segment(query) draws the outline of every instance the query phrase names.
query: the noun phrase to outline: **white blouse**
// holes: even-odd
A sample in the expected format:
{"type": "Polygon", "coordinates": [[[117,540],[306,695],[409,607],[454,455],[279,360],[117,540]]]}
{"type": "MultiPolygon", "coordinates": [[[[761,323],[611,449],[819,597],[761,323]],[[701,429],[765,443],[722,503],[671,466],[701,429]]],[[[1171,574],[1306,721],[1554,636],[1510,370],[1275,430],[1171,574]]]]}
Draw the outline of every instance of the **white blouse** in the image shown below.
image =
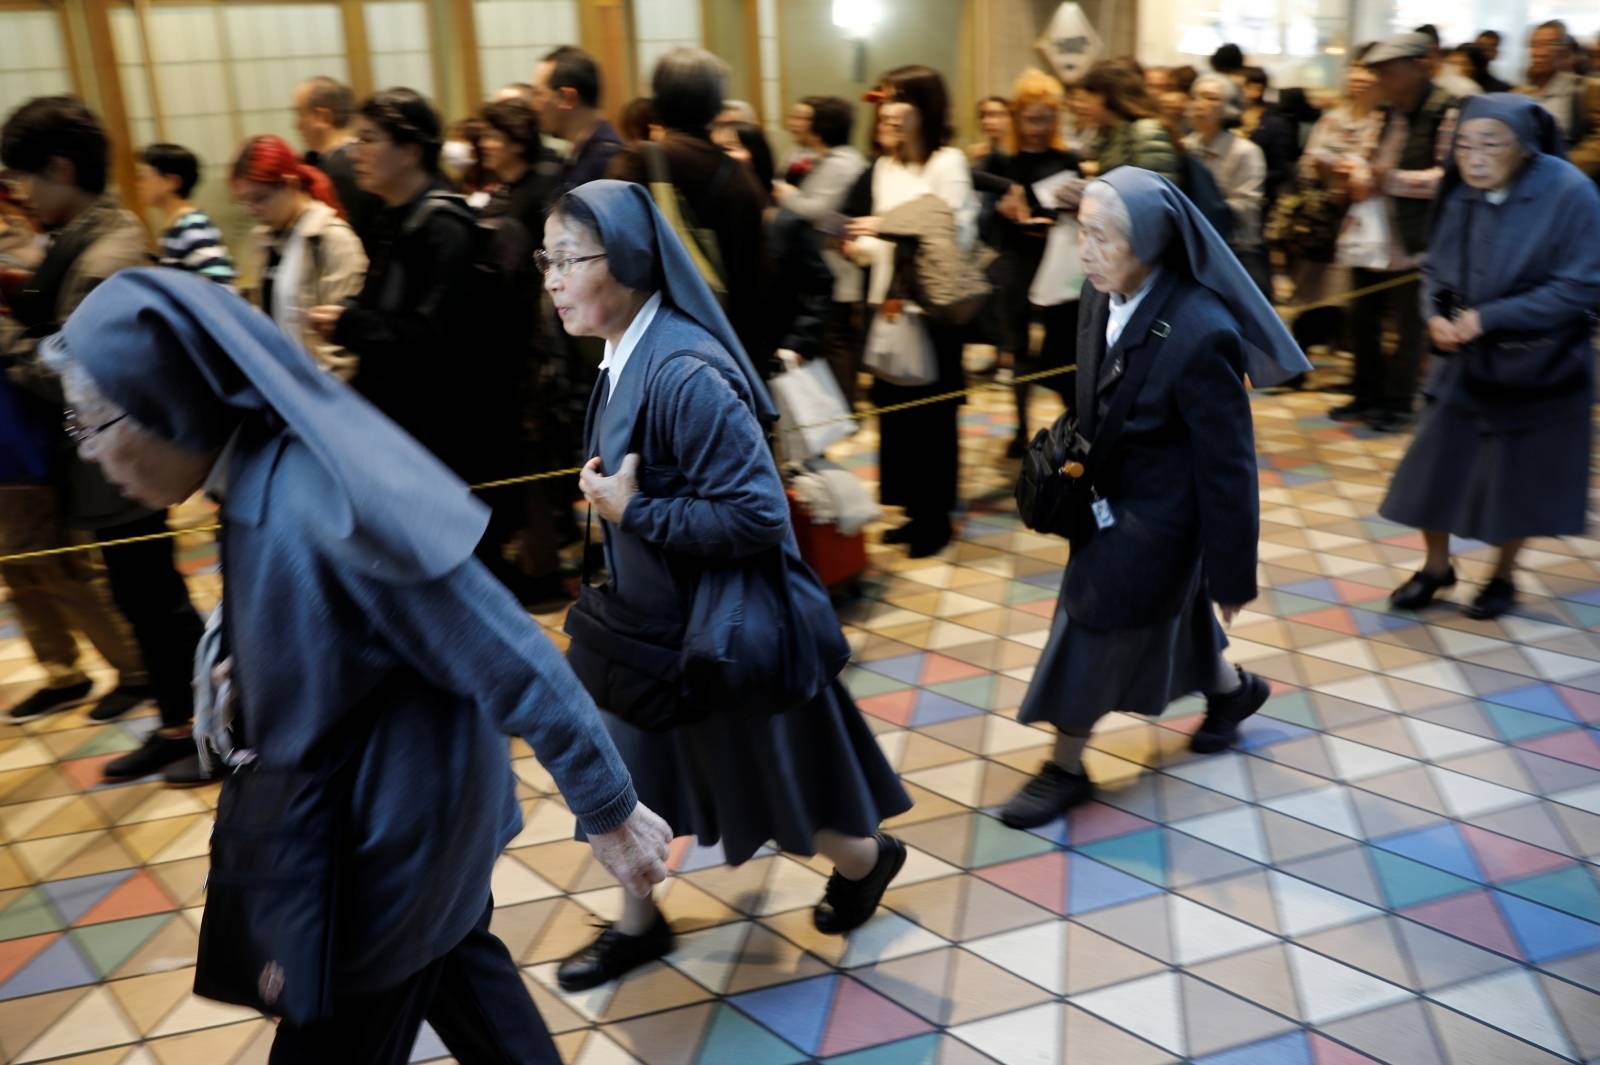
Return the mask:
{"type": "Polygon", "coordinates": [[[889,156],[882,157],[875,162],[872,178],[872,213],[881,216],[923,195],[932,194],[947,202],[955,216],[957,245],[963,249],[970,249],[975,241],[978,204],[973,187],[970,168],[966,155],[958,149],[947,146],[936,150],[924,164],[905,164],[889,156]]]}
{"type": "Polygon", "coordinates": [[[1114,347],[1140,304],[1152,288],[1160,272],[1159,268],[1153,270],[1134,295],[1126,299],[1114,293],[1110,298],[1106,331],[1107,352],[1114,347]]]}

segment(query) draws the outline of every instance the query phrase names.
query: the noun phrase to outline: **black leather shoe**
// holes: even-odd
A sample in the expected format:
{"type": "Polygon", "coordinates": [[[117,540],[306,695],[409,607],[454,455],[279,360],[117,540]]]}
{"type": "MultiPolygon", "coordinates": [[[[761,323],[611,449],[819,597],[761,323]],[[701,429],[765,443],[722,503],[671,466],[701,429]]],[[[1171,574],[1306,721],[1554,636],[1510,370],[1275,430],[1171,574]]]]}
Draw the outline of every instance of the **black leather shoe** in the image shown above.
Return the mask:
{"type": "Polygon", "coordinates": [[[103,768],[104,779],[109,782],[135,780],[160,772],[168,766],[190,756],[196,756],[196,746],[192,736],[165,738],[158,730],[150,736],[141,747],[107,763],[103,768]]]}
{"type": "Polygon", "coordinates": [[[1390,602],[1394,608],[1411,611],[1421,610],[1430,604],[1440,590],[1453,586],[1456,582],[1456,576],[1452,565],[1442,577],[1433,576],[1424,571],[1419,571],[1391,595],[1390,602]]]}
{"type": "Polygon", "coordinates": [[[1021,458],[1027,451],[1030,443],[1030,439],[1025,432],[1019,432],[1012,440],[1008,446],[1006,454],[1008,459],[1021,458]]]}
{"type": "Polygon", "coordinates": [[[1370,413],[1364,420],[1367,427],[1377,432],[1387,433],[1404,431],[1412,426],[1415,419],[1413,414],[1409,411],[1389,409],[1380,409],[1370,413]]]}
{"type": "Polygon", "coordinates": [[[92,680],[55,688],[41,688],[12,707],[8,713],[12,720],[25,720],[53,712],[67,709],[84,701],[94,686],[92,680]]]}
{"type": "Polygon", "coordinates": [[[200,787],[223,779],[225,772],[220,758],[212,758],[212,769],[208,772],[201,763],[198,754],[192,752],[186,757],[170,764],[162,772],[163,779],[169,788],[189,788],[200,787]]]}
{"type": "Polygon", "coordinates": [[[1000,814],[1001,821],[1013,829],[1026,829],[1039,827],[1049,823],[1072,807],[1088,800],[1093,795],[1093,784],[1085,772],[1073,773],[1050,761],[1005,805],[1000,814]]]}
{"type": "Polygon", "coordinates": [[[149,685],[119,685],[100,700],[90,712],[89,716],[92,720],[101,722],[114,720],[153,698],[153,693],[149,685]]]}
{"type": "Polygon", "coordinates": [[[1207,697],[1207,711],[1201,726],[1191,737],[1190,749],[1196,753],[1209,754],[1227,749],[1236,741],[1240,724],[1260,709],[1270,695],[1270,686],[1263,678],[1239,669],[1241,685],[1228,694],[1207,697]]]}
{"type": "Polygon", "coordinates": [[[1363,421],[1369,417],[1375,412],[1375,408],[1369,403],[1358,400],[1353,400],[1335,407],[1329,410],[1327,416],[1332,420],[1344,422],[1354,422],[1363,421]]]}
{"type": "Polygon", "coordinates": [[[1463,610],[1467,617],[1479,620],[1486,620],[1496,618],[1509,611],[1516,604],[1516,592],[1514,584],[1509,579],[1493,578],[1482,589],[1473,602],[1463,610]]]}
{"type": "Polygon", "coordinates": [[[889,545],[898,545],[911,543],[918,533],[918,527],[916,521],[910,521],[896,528],[886,531],[882,536],[882,543],[889,545]]]}
{"type": "Polygon", "coordinates": [[[909,558],[917,559],[930,557],[937,554],[950,544],[953,534],[953,528],[946,522],[937,527],[925,528],[910,542],[907,553],[909,558]]]}
{"type": "Polygon", "coordinates": [[[813,917],[815,929],[825,934],[844,934],[864,924],[876,912],[889,885],[902,869],[907,859],[907,852],[903,842],[879,832],[875,837],[879,845],[879,858],[872,871],[861,880],[850,880],[835,870],[828,880],[824,897],[813,910],[813,917]]]}
{"type": "Polygon", "coordinates": [[[563,962],[557,970],[557,980],[560,987],[570,993],[589,990],[619,978],[639,967],[661,958],[673,949],[674,935],[664,916],[658,913],[655,925],[642,936],[626,936],[607,925],[596,940],[563,962]]]}

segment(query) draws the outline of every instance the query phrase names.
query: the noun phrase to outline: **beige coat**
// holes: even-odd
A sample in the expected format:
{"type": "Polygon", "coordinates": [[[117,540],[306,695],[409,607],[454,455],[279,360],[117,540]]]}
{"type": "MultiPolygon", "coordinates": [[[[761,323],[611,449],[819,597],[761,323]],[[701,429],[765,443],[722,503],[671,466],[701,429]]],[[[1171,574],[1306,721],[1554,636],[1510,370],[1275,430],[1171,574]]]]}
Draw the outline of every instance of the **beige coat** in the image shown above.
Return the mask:
{"type": "Polygon", "coordinates": [[[273,292],[273,306],[265,309],[291,337],[296,338],[322,369],[348,382],[356,372],[359,356],[321,338],[309,325],[305,313],[315,306],[340,303],[360,294],[369,264],[360,240],[350,225],[329,206],[314,200],[286,236],[277,238],[267,226],[257,227],[252,233],[252,253],[255,257],[256,288],[248,294],[252,303],[260,307],[260,278],[264,276],[274,244],[282,241],[282,255],[273,292]]]}

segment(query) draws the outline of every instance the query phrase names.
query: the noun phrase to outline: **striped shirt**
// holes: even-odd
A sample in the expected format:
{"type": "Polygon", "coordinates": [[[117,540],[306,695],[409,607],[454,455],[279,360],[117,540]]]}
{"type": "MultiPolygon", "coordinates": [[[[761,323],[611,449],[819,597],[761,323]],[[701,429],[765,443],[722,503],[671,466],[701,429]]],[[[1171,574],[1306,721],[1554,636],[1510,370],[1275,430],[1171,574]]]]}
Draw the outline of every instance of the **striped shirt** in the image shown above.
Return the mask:
{"type": "Polygon", "coordinates": [[[237,273],[221,234],[210,218],[202,210],[192,209],[178,217],[161,238],[159,265],[186,270],[229,286],[237,279],[237,273]]]}

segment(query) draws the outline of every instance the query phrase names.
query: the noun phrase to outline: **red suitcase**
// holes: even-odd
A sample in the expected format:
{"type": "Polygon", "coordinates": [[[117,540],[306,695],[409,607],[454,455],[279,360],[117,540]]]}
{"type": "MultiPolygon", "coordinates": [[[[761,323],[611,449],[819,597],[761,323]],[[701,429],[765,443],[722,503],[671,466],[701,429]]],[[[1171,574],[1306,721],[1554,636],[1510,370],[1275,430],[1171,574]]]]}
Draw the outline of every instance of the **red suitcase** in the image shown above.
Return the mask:
{"type": "Polygon", "coordinates": [[[859,532],[852,536],[844,536],[833,524],[813,524],[810,514],[792,489],[787,489],[792,523],[801,556],[814,570],[823,584],[833,591],[848,591],[865,572],[867,561],[864,533],[859,532]]]}

